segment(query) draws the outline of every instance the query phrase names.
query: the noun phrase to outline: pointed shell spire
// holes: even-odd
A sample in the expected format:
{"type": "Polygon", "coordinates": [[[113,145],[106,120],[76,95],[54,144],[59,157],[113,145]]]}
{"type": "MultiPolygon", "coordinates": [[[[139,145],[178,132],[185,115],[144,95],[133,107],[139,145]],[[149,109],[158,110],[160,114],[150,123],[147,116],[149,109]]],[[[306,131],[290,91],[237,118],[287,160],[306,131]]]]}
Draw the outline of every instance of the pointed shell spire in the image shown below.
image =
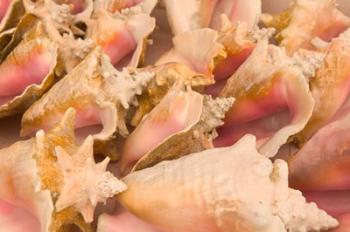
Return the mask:
{"type": "Polygon", "coordinates": [[[325,230],[336,227],[338,224],[337,220],[330,216],[325,211],[318,208],[316,204],[312,202],[308,203],[305,199],[302,194],[299,190],[292,189],[288,187],[288,168],[287,163],[281,160],[276,160],[274,164],[275,164],[274,169],[271,176],[275,182],[278,189],[275,196],[275,202],[273,207],[274,213],[279,216],[285,225],[286,229],[290,232],[307,231],[316,231],[325,230]]]}
{"type": "Polygon", "coordinates": [[[293,189],[289,189],[288,193],[285,200],[277,202],[275,206],[275,212],[282,220],[285,225],[286,229],[290,232],[309,231],[321,231],[338,226],[339,224],[336,219],[330,216],[324,211],[319,209],[315,203],[307,203],[301,192],[293,189]]]}
{"type": "Polygon", "coordinates": [[[207,133],[208,133],[212,134],[211,139],[216,138],[217,134],[215,129],[218,127],[223,125],[226,112],[231,108],[234,103],[235,99],[233,97],[221,98],[219,97],[214,99],[210,96],[209,95],[205,95],[204,100],[204,105],[203,110],[200,121],[200,126],[197,126],[203,128],[201,129],[207,133]]]}
{"type": "Polygon", "coordinates": [[[105,202],[109,198],[125,190],[126,189],[126,185],[113,176],[111,173],[106,171],[107,166],[109,162],[109,158],[106,158],[103,162],[96,164],[93,157],[93,139],[90,135],[79,148],[75,154],[71,156],[63,149],[60,147],[56,147],[56,153],[59,166],[63,173],[64,182],[62,191],[56,203],[56,207],[58,212],[70,206],[74,206],[83,216],[86,222],[92,222],[96,205],[100,202],[105,202]]]}

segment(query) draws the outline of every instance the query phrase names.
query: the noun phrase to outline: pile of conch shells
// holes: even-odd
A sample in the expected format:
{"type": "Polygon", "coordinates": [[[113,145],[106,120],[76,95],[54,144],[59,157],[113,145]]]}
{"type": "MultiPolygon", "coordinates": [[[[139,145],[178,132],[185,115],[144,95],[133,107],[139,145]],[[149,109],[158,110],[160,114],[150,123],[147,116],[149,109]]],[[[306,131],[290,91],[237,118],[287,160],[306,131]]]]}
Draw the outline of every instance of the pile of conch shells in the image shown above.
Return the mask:
{"type": "Polygon", "coordinates": [[[6,0],[0,0],[0,126],[1,134],[10,134],[12,129],[4,124],[19,116],[21,121],[19,140],[11,145],[0,142],[0,232],[263,232],[350,231],[350,28],[350,18],[338,9],[336,0],[293,0],[285,11],[275,14],[263,14],[261,0],[6,0]]]}

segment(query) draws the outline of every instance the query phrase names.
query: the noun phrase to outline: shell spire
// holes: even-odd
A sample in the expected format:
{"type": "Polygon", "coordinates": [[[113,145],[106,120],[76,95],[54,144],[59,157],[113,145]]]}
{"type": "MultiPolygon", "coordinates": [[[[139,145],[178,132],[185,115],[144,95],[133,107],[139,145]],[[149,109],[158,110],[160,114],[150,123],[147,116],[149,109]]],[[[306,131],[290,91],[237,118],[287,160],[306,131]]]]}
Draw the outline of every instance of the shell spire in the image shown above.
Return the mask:
{"type": "Polygon", "coordinates": [[[58,160],[58,164],[63,172],[64,182],[62,191],[56,203],[56,208],[58,212],[70,206],[74,206],[83,216],[86,222],[92,222],[95,208],[98,202],[106,202],[106,199],[111,197],[118,193],[123,191],[126,189],[126,185],[113,176],[110,172],[106,172],[106,169],[109,162],[109,158],[106,158],[103,162],[96,164],[93,157],[93,140],[92,136],[89,136],[74,155],[70,156],[64,149],[58,146],[55,149],[58,160]]]}
{"type": "Polygon", "coordinates": [[[146,71],[138,72],[135,68],[134,70],[130,68],[125,68],[121,71],[119,71],[113,67],[109,60],[109,59],[106,55],[102,55],[101,62],[101,72],[103,77],[105,78],[109,85],[106,85],[106,92],[111,91],[111,96],[115,95],[118,99],[123,107],[127,110],[130,106],[130,104],[135,103],[137,95],[141,95],[143,91],[147,86],[147,84],[154,78],[154,73],[146,71]]]}
{"type": "Polygon", "coordinates": [[[223,119],[224,119],[226,112],[231,108],[234,103],[235,99],[232,97],[223,98],[217,97],[219,98],[214,99],[209,95],[205,95],[204,99],[204,103],[203,112],[201,116],[200,123],[200,127],[204,129],[202,130],[212,134],[212,138],[216,138],[217,134],[215,130],[218,127],[223,125],[224,123],[223,119]]]}
{"type": "Polygon", "coordinates": [[[315,203],[307,203],[299,190],[289,189],[288,195],[286,200],[278,202],[276,206],[276,214],[281,218],[284,223],[287,230],[291,232],[304,231],[313,231],[326,230],[338,226],[337,220],[328,215],[325,211],[319,209],[315,203]]]}
{"type": "Polygon", "coordinates": [[[300,191],[288,187],[289,183],[288,182],[288,167],[287,163],[281,160],[276,160],[274,163],[274,168],[271,177],[274,181],[276,185],[276,190],[274,209],[274,214],[278,216],[282,220],[285,227],[289,232],[303,231],[314,231],[325,230],[336,227],[338,224],[337,220],[330,216],[323,210],[318,208],[314,202],[308,203],[300,191]]]}

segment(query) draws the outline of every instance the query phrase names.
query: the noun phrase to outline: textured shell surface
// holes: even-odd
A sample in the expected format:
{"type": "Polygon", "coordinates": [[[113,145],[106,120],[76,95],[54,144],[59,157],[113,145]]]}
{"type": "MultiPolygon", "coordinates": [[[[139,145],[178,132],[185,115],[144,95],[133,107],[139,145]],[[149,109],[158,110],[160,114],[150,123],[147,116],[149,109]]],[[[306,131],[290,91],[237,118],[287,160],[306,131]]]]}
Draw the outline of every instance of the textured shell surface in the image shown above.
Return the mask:
{"type": "Polygon", "coordinates": [[[0,0],[0,232],[293,232],[350,232],[349,126],[350,98],[349,66],[350,4],[344,0],[74,0],[0,0]]]}
{"type": "Polygon", "coordinates": [[[288,188],[288,171],[287,164],[283,161],[277,159],[274,163],[256,151],[255,136],[247,135],[231,147],[211,149],[186,156],[174,161],[164,161],[152,167],[131,173],[123,179],[129,189],[117,196],[124,206],[139,217],[156,225],[164,231],[204,231],[209,228],[214,231],[308,231],[314,228],[326,229],[337,225],[337,221],[311,203],[306,203],[299,191],[288,188]],[[288,209],[290,205],[296,205],[292,212],[288,209]],[[218,175],[212,176],[212,171],[218,175]],[[193,229],[193,223],[198,225],[193,229]]]}
{"type": "MultiPolygon", "coordinates": [[[[65,224],[74,224],[79,227],[82,231],[91,231],[91,227],[89,223],[97,202],[102,202],[116,193],[125,190],[125,185],[114,177],[111,173],[104,171],[109,160],[107,159],[101,163],[97,164],[92,160],[93,149],[92,138],[87,138],[81,146],[75,144],[74,131],[75,110],[69,109],[58,124],[51,130],[47,133],[40,131],[32,138],[28,140],[18,142],[6,148],[0,149],[2,173],[0,175],[0,182],[2,186],[0,193],[0,200],[19,208],[17,211],[20,218],[25,222],[29,216],[22,212],[24,210],[33,215],[40,226],[40,231],[64,231],[65,224]],[[66,175],[67,169],[71,170],[72,166],[79,172],[79,176],[69,171],[70,175],[66,175]],[[86,183],[85,185],[76,185],[77,182],[86,183]],[[86,192],[85,196],[80,195],[81,192],[86,192]],[[89,168],[78,168],[85,165],[89,168]],[[69,156],[67,152],[75,154],[69,156]]],[[[11,227],[11,222],[5,225],[11,227]]],[[[12,220],[12,224],[17,222],[12,220]]],[[[11,214],[7,216],[11,218],[11,214]]]]}

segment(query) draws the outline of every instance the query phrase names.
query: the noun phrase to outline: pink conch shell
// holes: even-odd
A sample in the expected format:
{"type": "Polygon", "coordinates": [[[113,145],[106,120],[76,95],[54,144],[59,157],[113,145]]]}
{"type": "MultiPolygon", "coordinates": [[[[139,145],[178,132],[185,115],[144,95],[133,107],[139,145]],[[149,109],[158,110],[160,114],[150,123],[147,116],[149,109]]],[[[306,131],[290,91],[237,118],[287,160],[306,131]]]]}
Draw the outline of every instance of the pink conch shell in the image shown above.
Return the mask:
{"type": "Polygon", "coordinates": [[[236,141],[242,136],[247,133],[252,133],[258,137],[259,151],[263,154],[270,157],[276,154],[280,146],[287,142],[288,137],[301,131],[305,126],[311,116],[314,104],[314,101],[308,87],[307,77],[312,76],[316,67],[321,63],[323,56],[318,54],[303,54],[294,58],[288,57],[282,49],[273,45],[268,45],[267,40],[260,41],[252,54],[228,81],[226,85],[219,96],[226,97],[233,97],[237,100],[234,105],[226,115],[225,124],[219,131],[219,136],[215,143],[218,146],[224,146],[229,145],[236,141]],[[259,66],[255,65],[259,62],[259,66]]]}
{"type": "Polygon", "coordinates": [[[163,160],[175,159],[184,155],[203,150],[212,147],[212,138],[215,137],[215,128],[223,124],[222,120],[226,112],[232,105],[234,99],[212,99],[208,96],[204,96],[191,90],[183,91],[184,86],[175,85],[149,114],[145,116],[139,125],[127,139],[124,146],[124,151],[121,160],[121,169],[124,174],[130,170],[134,166],[134,170],[142,169],[154,165],[163,160]]]}
{"type": "Polygon", "coordinates": [[[315,77],[310,80],[310,85],[313,97],[315,100],[315,107],[312,116],[304,130],[297,136],[298,143],[304,144],[314,133],[328,122],[336,113],[343,104],[349,95],[350,89],[350,29],[349,29],[331,42],[326,49],[326,56],[321,66],[317,71],[315,77]]]}
{"type": "Polygon", "coordinates": [[[146,71],[128,70],[118,71],[109,63],[109,59],[98,49],[94,49],[80,64],[57,83],[39,100],[32,105],[24,114],[22,120],[22,135],[27,135],[40,129],[47,130],[57,123],[66,110],[71,107],[77,109],[77,119],[75,124],[75,128],[82,128],[102,124],[103,128],[100,132],[93,135],[95,139],[103,141],[109,140],[115,132],[125,136],[129,133],[125,125],[125,115],[126,111],[135,101],[135,96],[142,93],[143,89],[154,75],[150,72],[146,71]]]}
{"type": "Polygon", "coordinates": [[[173,38],[173,48],[161,57],[155,64],[158,65],[174,62],[178,62],[183,63],[187,65],[197,72],[202,73],[206,75],[211,76],[214,68],[214,58],[224,55],[223,47],[218,41],[218,35],[216,31],[207,28],[205,29],[199,29],[192,31],[187,32],[180,34],[173,38]]]}
{"type": "Polygon", "coordinates": [[[14,28],[18,23],[19,22],[21,17],[24,15],[25,11],[22,1],[23,0],[1,0],[0,3],[0,32],[14,28]]]}
{"type": "Polygon", "coordinates": [[[277,15],[263,15],[262,20],[268,27],[275,27],[278,31],[276,38],[280,42],[281,46],[286,47],[288,53],[292,53],[296,51],[300,48],[313,49],[312,41],[316,36],[326,41],[330,41],[332,38],[336,37],[350,26],[350,18],[345,15],[336,8],[336,0],[293,0],[291,6],[285,11],[277,15]]]}
{"type": "Polygon", "coordinates": [[[118,13],[112,14],[105,10],[102,9],[94,14],[94,17],[91,21],[88,26],[87,36],[96,42],[97,45],[101,46],[103,51],[109,56],[113,65],[117,67],[121,67],[125,66],[136,67],[138,66],[143,55],[144,49],[147,44],[147,37],[151,34],[155,27],[155,19],[151,17],[146,13],[140,12],[136,9],[118,13]]]}
{"type": "MultiPolygon", "coordinates": [[[[92,138],[88,137],[79,148],[74,142],[74,109],[69,109],[59,124],[46,134],[42,131],[38,132],[34,138],[18,142],[7,148],[1,149],[0,164],[1,169],[0,178],[1,187],[0,194],[0,199],[10,204],[9,209],[16,210],[18,216],[22,217],[19,222],[31,221],[35,218],[42,232],[66,231],[65,226],[75,224],[84,232],[92,232],[92,227],[88,224],[91,220],[90,215],[93,214],[96,203],[101,202],[125,189],[125,185],[104,169],[108,162],[108,159],[98,165],[94,163],[92,155],[92,138]],[[72,175],[66,175],[67,167],[72,175]],[[84,216],[85,220],[81,217],[80,213],[84,216]],[[57,202],[55,196],[59,196],[57,202]],[[53,207],[56,200],[56,208],[53,207]],[[74,155],[70,156],[66,152],[74,155]],[[73,206],[68,208],[65,206],[73,206]]],[[[0,231],[5,231],[13,225],[6,223],[1,225],[0,231]]],[[[16,215],[8,215],[9,220],[16,215]]]]}
{"type": "Polygon", "coordinates": [[[256,28],[252,30],[249,30],[246,23],[240,22],[234,24],[230,22],[226,15],[221,15],[221,27],[218,33],[219,33],[218,42],[222,44],[226,53],[226,57],[224,57],[215,60],[215,68],[213,71],[214,76],[216,81],[215,85],[209,86],[207,91],[215,96],[217,95],[225,84],[226,83],[226,79],[233,75],[236,70],[242,65],[251,54],[255,47],[258,41],[264,39],[268,39],[273,33],[274,29],[260,29],[256,28]]]}
{"type": "Polygon", "coordinates": [[[88,53],[92,49],[94,45],[88,40],[75,39],[72,34],[66,34],[61,36],[58,30],[53,25],[30,14],[26,14],[21,20],[13,34],[11,40],[0,53],[0,117],[2,117],[25,111],[29,106],[46,92],[57,80],[76,66],[88,53]]]}
{"type": "Polygon", "coordinates": [[[155,76],[149,84],[147,88],[142,95],[138,97],[138,104],[130,122],[131,125],[136,127],[140,122],[144,116],[152,110],[163,98],[172,86],[177,83],[183,83],[184,85],[191,86],[194,88],[200,88],[212,84],[213,80],[211,76],[205,75],[194,71],[186,65],[182,63],[170,63],[150,68],[151,71],[154,72],[155,76]]]}
{"type": "Polygon", "coordinates": [[[219,62],[215,65],[214,74],[216,80],[221,80],[227,78],[233,74],[239,67],[248,57],[251,53],[255,47],[256,41],[253,37],[249,32],[247,28],[247,24],[241,23],[233,24],[229,22],[227,17],[223,16],[222,19],[222,25],[219,34],[218,42],[222,44],[227,55],[223,60],[219,62]]]}
{"type": "Polygon", "coordinates": [[[318,208],[314,203],[307,203],[299,191],[292,189],[288,187],[288,166],[283,160],[277,160],[273,163],[267,158],[257,152],[255,136],[247,135],[234,145],[230,147],[213,149],[189,155],[173,161],[162,162],[153,167],[134,172],[122,179],[128,186],[127,190],[118,195],[119,201],[131,212],[142,219],[157,226],[164,232],[184,231],[188,232],[207,231],[251,231],[272,232],[295,231],[318,231],[331,228],[338,225],[337,221],[318,208]]]}
{"type": "Polygon", "coordinates": [[[315,135],[294,155],[291,158],[289,163],[290,167],[291,183],[299,189],[308,190],[342,190],[349,189],[350,185],[348,166],[350,161],[349,156],[349,148],[350,134],[348,133],[350,126],[350,121],[349,106],[344,111],[337,115],[326,125],[317,131],[315,135]]]}
{"type": "Polygon", "coordinates": [[[53,83],[55,79],[54,70],[56,68],[58,56],[57,53],[58,48],[57,44],[50,39],[46,33],[43,25],[39,23],[35,26],[33,30],[26,34],[24,39],[19,43],[0,65],[0,117],[8,116],[17,112],[23,112],[32,103],[44,93],[53,83]]]}
{"type": "Polygon", "coordinates": [[[261,15],[261,0],[220,0],[217,5],[215,9],[210,27],[216,29],[220,29],[220,18],[223,13],[228,17],[230,21],[235,23],[239,22],[243,22],[247,24],[247,27],[251,30],[256,27],[261,15]]]}
{"type": "Polygon", "coordinates": [[[138,126],[127,139],[124,148],[123,155],[121,161],[121,168],[124,173],[127,168],[129,170],[141,157],[161,143],[166,138],[180,131],[184,130],[188,127],[192,127],[200,118],[203,106],[203,96],[200,94],[193,91],[184,91],[176,87],[171,89],[154,109],[148,114],[144,118],[138,126]],[[151,136],[150,131],[153,131],[151,136]]]}
{"type": "Polygon", "coordinates": [[[98,219],[98,223],[97,232],[151,232],[162,232],[155,228],[151,225],[143,221],[130,213],[126,211],[114,215],[109,215],[105,214],[101,215],[98,219]]]}

